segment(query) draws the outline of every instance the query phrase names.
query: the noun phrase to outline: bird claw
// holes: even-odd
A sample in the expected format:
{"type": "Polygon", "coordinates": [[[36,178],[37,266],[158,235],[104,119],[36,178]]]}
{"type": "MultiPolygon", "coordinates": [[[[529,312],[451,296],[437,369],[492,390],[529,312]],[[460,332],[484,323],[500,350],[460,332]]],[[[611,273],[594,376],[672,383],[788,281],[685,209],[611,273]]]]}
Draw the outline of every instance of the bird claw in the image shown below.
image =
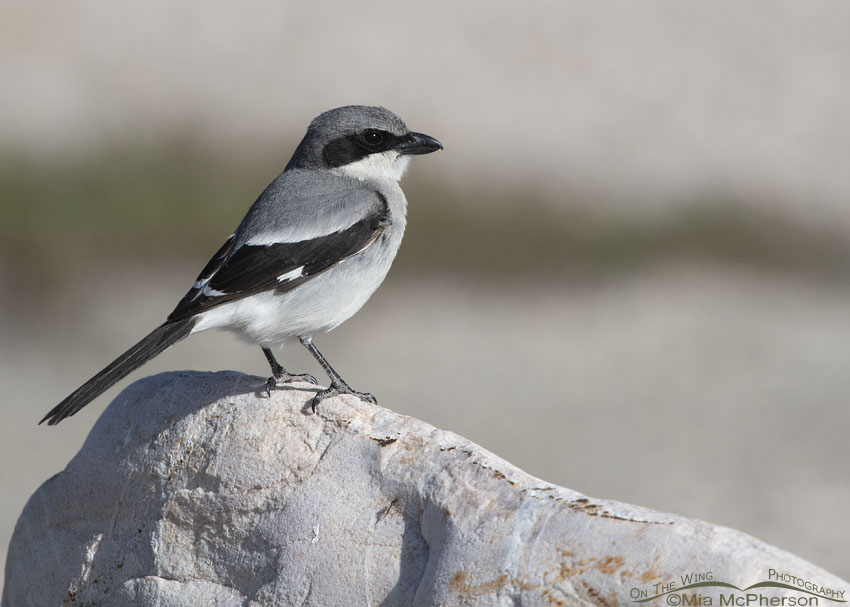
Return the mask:
{"type": "Polygon", "coordinates": [[[308,373],[300,374],[291,374],[287,372],[283,372],[283,373],[269,377],[266,383],[266,388],[267,396],[271,397],[271,391],[276,387],[279,382],[290,383],[301,381],[317,385],[318,383],[315,377],[308,373]]]}
{"type": "Polygon", "coordinates": [[[308,373],[304,373],[302,374],[290,374],[288,379],[284,381],[287,383],[296,382],[300,381],[310,383],[314,385],[318,385],[317,379],[312,375],[308,373]]]}
{"type": "Polygon", "coordinates": [[[337,395],[348,394],[355,396],[360,399],[373,405],[377,405],[377,400],[375,396],[369,393],[354,391],[351,387],[346,385],[342,386],[332,386],[317,393],[312,400],[311,407],[315,414],[317,405],[326,399],[337,395]]]}

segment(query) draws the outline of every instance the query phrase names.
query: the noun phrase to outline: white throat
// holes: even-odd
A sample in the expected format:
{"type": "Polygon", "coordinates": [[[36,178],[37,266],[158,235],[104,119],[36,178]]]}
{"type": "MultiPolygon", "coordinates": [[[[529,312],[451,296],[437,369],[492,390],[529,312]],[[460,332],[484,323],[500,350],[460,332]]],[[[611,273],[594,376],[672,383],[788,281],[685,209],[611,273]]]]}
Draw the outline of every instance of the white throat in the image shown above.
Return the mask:
{"type": "Polygon", "coordinates": [[[410,155],[401,155],[398,151],[389,150],[384,152],[370,154],[361,160],[333,169],[338,174],[364,181],[388,179],[399,181],[406,170],[410,160],[410,155]]]}

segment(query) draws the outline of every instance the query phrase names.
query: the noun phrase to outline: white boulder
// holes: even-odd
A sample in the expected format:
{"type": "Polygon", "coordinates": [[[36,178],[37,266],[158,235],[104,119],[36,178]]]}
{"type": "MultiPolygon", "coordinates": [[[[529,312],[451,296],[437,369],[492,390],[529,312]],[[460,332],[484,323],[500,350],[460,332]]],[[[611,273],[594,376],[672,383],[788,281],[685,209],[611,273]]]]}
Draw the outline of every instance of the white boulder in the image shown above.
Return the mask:
{"type": "Polygon", "coordinates": [[[721,604],[721,595],[809,599],[832,591],[840,601],[850,598],[849,584],[803,560],[731,529],[612,501],[594,499],[532,477],[462,437],[348,396],[324,401],[315,415],[311,413],[309,384],[281,387],[267,398],[264,379],[231,372],[211,373],[175,372],[142,379],[121,393],[96,423],[83,447],[63,472],[46,481],[30,499],[19,520],[8,553],[3,605],[163,605],[167,606],[392,605],[628,605],[667,592],[646,605],[721,604]],[[682,589],[689,581],[737,586],[705,585],[682,589]],[[745,590],[758,582],[782,583],[788,587],[759,586],[745,590]],[[701,595],[703,603],[680,602],[701,595]]]}

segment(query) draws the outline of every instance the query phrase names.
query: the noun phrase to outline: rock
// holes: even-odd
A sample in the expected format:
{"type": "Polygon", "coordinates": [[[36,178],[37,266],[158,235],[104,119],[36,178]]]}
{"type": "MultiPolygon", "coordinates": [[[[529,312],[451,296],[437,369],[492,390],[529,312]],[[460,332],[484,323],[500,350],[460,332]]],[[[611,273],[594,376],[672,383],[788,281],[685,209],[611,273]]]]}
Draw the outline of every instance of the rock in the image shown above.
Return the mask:
{"type": "Polygon", "coordinates": [[[743,589],[762,581],[784,581],[789,588],[760,587],[746,591],[767,596],[812,597],[796,587],[806,581],[809,593],[846,592],[850,588],[846,582],[792,555],[731,529],[611,501],[599,500],[538,480],[463,438],[347,396],[324,401],[314,416],[309,405],[313,392],[304,384],[282,387],[267,398],[263,379],[230,372],[202,373],[177,372],[142,379],[121,393],[97,422],[83,446],[64,471],[45,482],[30,499],[19,520],[8,553],[3,605],[214,605],[218,606],[341,605],[623,605],[673,589],[672,593],[647,605],[670,604],[668,596],[701,595],[720,605],[720,593],[740,592],[726,586],[703,586],[682,590],[684,574],[698,575],[690,581],[724,582],[743,589]]]}

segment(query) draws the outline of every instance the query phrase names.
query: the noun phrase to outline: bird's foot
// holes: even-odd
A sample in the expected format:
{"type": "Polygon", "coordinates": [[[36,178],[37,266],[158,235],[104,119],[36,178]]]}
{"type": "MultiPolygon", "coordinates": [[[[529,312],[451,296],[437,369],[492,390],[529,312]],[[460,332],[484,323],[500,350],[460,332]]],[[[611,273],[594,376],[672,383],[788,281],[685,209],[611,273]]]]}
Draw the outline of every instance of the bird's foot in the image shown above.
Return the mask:
{"type": "Polygon", "coordinates": [[[266,383],[266,390],[269,397],[271,396],[271,391],[276,387],[278,383],[291,383],[301,381],[317,385],[318,383],[315,377],[310,374],[290,374],[281,368],[280,371],[276,372],[273,376],[269,377],[266,383]]]}
{"type": "Polygon", "coordinates": [[[327,398],[343,394],[350,394],[366,402],[377,405],[377,400],[375,396],[369,393],[355,391],[345,383],[333,384],[330,387],[320,391],[314,396],[311,406],[313,413],[315,413],[317,405],[327,398]]]}

